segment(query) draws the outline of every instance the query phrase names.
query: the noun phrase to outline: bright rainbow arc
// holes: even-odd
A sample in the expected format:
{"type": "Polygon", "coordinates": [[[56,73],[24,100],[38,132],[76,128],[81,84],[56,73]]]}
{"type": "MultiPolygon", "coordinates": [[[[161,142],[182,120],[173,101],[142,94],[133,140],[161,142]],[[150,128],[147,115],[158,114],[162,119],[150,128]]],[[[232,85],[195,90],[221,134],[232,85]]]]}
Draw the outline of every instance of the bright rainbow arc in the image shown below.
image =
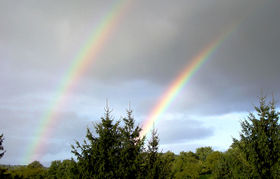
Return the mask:
{"type": "Polygon", "coordinates": [[[165,92],[160,98],[159,101],[148,116],[144,122],[142,126],[142,130],[140,134],[141,138],[148,134],[151,129],[153,125],[162,115],[170,105],[172,102],[176,97],[180,91],[182,91],[183,87],[189,82],[191,78],[200,68],[209,58],[231,33],[236,29],[237,25],[232,25],[231,28],[223,33],[215,40],[211,43],[203,50],[196,56],[190,62],[169,86],[169,87],[165,92]]]}
{"type": "Polygon", "coordinates": [[[197,55],[191,61],[175,79],[169,86],[169,87],[165,92],[160,98],[158,102],[146,119],[143,124],[141,134],[140,133],[141,138],[145,136],[151,129],[156,121],[159,119],[179,93],[183,88],[190,80],[191,78],[199,69],[209,58],[227,38],[235,31],[236,31],[243,21],[249,17],[254,15],[260,7],[264,5],[266,1],[264,1],[250,10],[249,10],[245,16],[239,19],[232,24],[217,38],[205,48],[197,55]]]}
{"type": "Polygon", "coordinates": [[[50,137],[54,126],[57,121],[58,113],[59,109],[66,103],[67,97],[71,92],[78,81],[88,68],[93,62],[104,46],[106,41],[118,23],[125,13],[128,8],[130,4],[131,0],[118,0],[112,7],[110,12],[106,15],[96,29],[91,34],[89,39],[84,47],[79,52],[71,64],[68,70],[55,94],[54,99],[51,103],[49,109],[45,113],[42,118],[39,127],[36,131],[35,136],[32,143],[29,147],[27,151],[28,152],[24,159],[24,163],[26,164],[39,158],[34,154],[38,153],[42,154],[46,148],[44,141],[50,137]]]}

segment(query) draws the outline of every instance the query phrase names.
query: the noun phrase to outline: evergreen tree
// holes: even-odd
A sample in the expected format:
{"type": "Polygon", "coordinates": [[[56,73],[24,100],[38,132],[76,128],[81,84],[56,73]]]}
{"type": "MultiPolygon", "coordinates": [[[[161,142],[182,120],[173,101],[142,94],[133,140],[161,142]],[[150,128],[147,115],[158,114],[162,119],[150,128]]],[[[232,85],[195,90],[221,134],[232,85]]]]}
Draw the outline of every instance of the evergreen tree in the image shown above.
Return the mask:
{"type": "Polygon", "coordinates": [[[148,163],[150,167],[153,167],[158,159],[159,158],[158,156],[158,152],[159,138],[156,130],[153,127],[151,139],[149,142],[148,149],[147,153],[148,151],[148,163]]]}
{"type": "MultiPolygon", "coordinates": [[[[231,146],[224,154],[224,158],[229,172],[228,176],[230,176],[230,178],[258,178],[258,176],[254,171],[254,169],[251,164],[247,161],[245,156],[243,152],[241,152],[239,147],[234,143],[231,146]]],[[[245,145],[243,144],[237,144],[240,145],[245,145]]]]}
{"type": "Polygon", "coordinates": [[[252,113],[249,114],[248,118],[241,123],[242,130],[240,136],[240,142],[234,139],[234,143],[240,148],[240,151],[244,153],[246,159],[250,165],[254,167],[255,172],[259,175],[260,178],[273,178],[279,176],[279,172],[280,150],[280,135],[279,114],[276,110],[274,100],[267,104],[265,97],[261,97],[259,107],[254,107],[257,113],[257,117],[252,113]]]}
{"type": "Polygon", "coordinates": [[[97,134],[96,138],[88,128],[87,131],[87,135],[83,145],[76,141],[76,147],[72,146],[73,150],[72,152],[77,156],[78,161],[77,165],[80,172],[80,177],[109,178],[138,178],[141,174],[141,167],[143,162],[142,155],[144,143],[144,139],[140,139],[140,133],[141,129],[139,126],[135,126],[135,122],[131,110],[127,110],[127,117],[122,119],[123,124],[121,127],[120,120],[113,124],[113,120],[110,115],[110,111],[107,107],[105,110],[105,116],[101,119],[101,123],[96,124],[94,128],[97,134]]]}
{"type": "Polygon", "coordinates": [[[0,151],[2,151],[3,151],[3,152],[0,152],[0,158],[2,158],[5,152],[5,151],[2,150],[4,150],[4,148],[2,144],[4,139],[3,138],[3,134],[1,134],[0,137],[0,151]]]}
{"type": "Polygon", "coordinates": [[[105,108],[105,116],[101,118],[101,123],[96,124],[94,127],[96,132],[98,136],[96,138],[88,128],[87,131],[86,139],[82,145],[78,142],[76,142],[76,147],[72,146],[72,151],[76,156],[78,160],[78,167],[80,178],[120,178],[118,171],[118,166],[120,162],[120,140],[119,125],[119,121],[113,124],[113,120],[110,114],[111,111],[107,108],[105,108]]]}
{"type": "Polygon", "coordinates": [[[141,154],[143,151],[144,139],[141,139],[140,136],[141,128],[138,126],[135,127],[135,121],[132,115],[132,110],[128,109],[130,110],[127,110],[127,117],[122,120],[124,122],[124,126],[119,128],[121,133],[121,157],[120,155],[121,161],[119,165],[119,170],[121,173],[122,178],[136,178],[140,176],[141,174],[141,167],[142,159],[141,154]]]}
{"type": "Polygon", "coordinates": [[[147,171],[146,177],[150,179],[156,179],[163,178],[167,178],[168,175],[170,175],[170,164],[171,160],[167,160],[167,158],[162,157],[158,151],[159,147],[158,148],[159,142],[159,138],[156,130],[153,127],[151,139],[148,144],[147,157],[147,168],[146,173],[147,171]]]}
{"type": "MultiPolygon", "coordinates": [[[[148,146],[148,150],[144,153],[144,142],[145,138],[140,137],[141,128],[135,125],[135,121],[132,115],[132,110],[127,110],[127,116],[120,121],[114,123],[108,108],[105,108],[105,116],[101,118],[101,122],[96,124],[94,127],[96,133],[95,137],[88,127],[87,131],[86,140],[81,144],[77,141],[75,146],[72,146],[72,151],[77,158],[78,177],[77,175],[76,178],[165,178],[170,174],[171,166],[171,162],[174,158],[162,155],[158,153],[158,147],[159,141],[158,136],[155,130],[153,129],[152,138],[148,146]]],[[[56,172],[51,172],[52,176],[56,172]]],[[[52,164],[56,166],[56,163],[52,164]]]]}

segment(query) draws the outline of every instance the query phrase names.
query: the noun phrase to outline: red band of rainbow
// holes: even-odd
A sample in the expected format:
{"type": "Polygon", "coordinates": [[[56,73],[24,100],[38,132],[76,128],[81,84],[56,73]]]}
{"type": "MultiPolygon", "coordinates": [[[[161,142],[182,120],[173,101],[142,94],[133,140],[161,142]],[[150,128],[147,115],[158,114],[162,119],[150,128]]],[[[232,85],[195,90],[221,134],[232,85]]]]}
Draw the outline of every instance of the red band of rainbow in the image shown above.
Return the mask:
{"type": "Polygon", "coordinates": [[[224,32],[197,55],[191,61],[175,79],[169,86],[168,88],[160,98],[158,102],[146,119],[143,124],[141,133],[141,137],[145,136],[151,129],[154,123],[159,119],[179,93],[190,80],[193,76],[209,58],[217,49],[228,36],[236,29],[237,25],[232,25],[230,29],[224,32]]]}
{"type": "Polygon", "coordinates": [[[40,124],[35,133],[35,137],[30,145],[27,150],[27,154],[24,159],[23,163],[26,164],[39,159],[41,154],[43,154],[47,147],[44,141],[51,137],[53,127],[57,122],[58,112],[61,107],[66,104],[67,97],[71,92],[81,77],[87,70],[90,65],[95,61],[98,55],[104,47],[106,40],[109,38],[113,31],[119,23],[119,22],[124,15],[130,4],[131,0],[117,0],[112,6],[110,11],[103,19],[96,29],[94,29],[84,47],[80,50],[78,54],[74,59],[67,71],[61,83],[58,88],[53,101],[42,117],[40,124]]]}

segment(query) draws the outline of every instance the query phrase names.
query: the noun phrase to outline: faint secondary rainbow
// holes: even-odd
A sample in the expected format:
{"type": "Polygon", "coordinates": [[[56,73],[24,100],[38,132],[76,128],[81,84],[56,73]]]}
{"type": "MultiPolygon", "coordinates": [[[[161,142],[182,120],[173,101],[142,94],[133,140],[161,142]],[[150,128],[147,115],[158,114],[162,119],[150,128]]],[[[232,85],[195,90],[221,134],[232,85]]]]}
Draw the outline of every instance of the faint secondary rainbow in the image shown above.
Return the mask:
{"type": "Polygon", "coordinates": [[[83,48],[79,52],[70,65],[59,86],[52,101],[44,114],[42,118],[39,126],[36,130],[34,138],[31,144],[27,149],[27,153],[24,159],[23,163],[26,164],[34,160],[38,160],[39,156],[43,154],[45,149],[47,147],[45,143],[47,139],[51,137],[51,134],[53,130],[53,126],[56,124],[60,109],[65,105],[67,98],[73,89],[75,85],[88,68],[93,62],[97,56],[104,47],[106,41],[109,37],[120,21],[121,17],[123,17],[131,2],[131,0],[117,0],[113,5],[107,15],[103,18],[98,26],[94,29],[83,48]]]}
{"type": "Polygon", "coordinates": [[[232,26],[229,29],[223,33],[205,48],[196,56],[187,65],[183,70],[169,86],[168,88],[163,94],[160,98],[158,102],[146,119],[143,124],[142,126],[142,130],[140,136],[142,137],[146,135],[151,129],[154,123],[159,119],[179,93],[183,88],[190,80],[191,78],[200,68],[209,58],[231,33],[232,32],[236,29],[237,25],[236,24],[232,26]]]}

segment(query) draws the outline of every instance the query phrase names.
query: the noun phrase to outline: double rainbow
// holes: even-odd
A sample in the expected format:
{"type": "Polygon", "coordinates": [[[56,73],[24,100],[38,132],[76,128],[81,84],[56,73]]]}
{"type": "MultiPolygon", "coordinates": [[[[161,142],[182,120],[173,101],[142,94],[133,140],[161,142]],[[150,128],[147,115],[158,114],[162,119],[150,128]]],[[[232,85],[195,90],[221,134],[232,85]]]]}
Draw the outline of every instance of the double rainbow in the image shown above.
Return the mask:
{"type": "Polygon", "coordinates": [[[98,55],[104,47],[106,41],[110,36],[116,27],[128,8],[130,4],[131,0],[117,0],[112,6],[109,12],[102,20],[98,27],[94,29],[85,45],[79,52],[73,60],[61,82],[53,99],[54,99],[40,121],[41,121],[35,133],[35,137],[30,145],[27,150],[27,154],[24,158],[22,163],[26,164],[34,160],[38,160],[42,154],[43,154],[47,147],[45,143],[52,133],[53,126],[57,123],[59,109],[66,103],[67,98],[79,80],[82,75],[86,72],[88,68],[96,59],[98,55]]]}
{"type": "MultiPolygon", "coordinates": [[[[99,25],[91,34],[85,46],[79,51],[78,55],[74,58],[60,84],[51,103],[41,119],[40,124],[35,133],[35,137],[27,150],[27,155],[23,158],[23,163],[26,164],[34,160],[38,160],[39,156],[43,154],[47,147],[45,143],[52,133],[53,127],[57,122],[59,111],[63,105],[65,105],[67,98],[81,77],[97,57],[104,47],[106,40],[108,39],[128,8],[132,0],[118,0],[113,5],[109,13],[103,19],[99,25]]],[[[237,23],[223,33],[211,43],[195,57],[191,61],[182,71],[170,85],[163,95],[160,98],[157,104],[153,109],[144,122],[142,128],[141,137],[145,136],[149,132],[153,125],[163,114],[178,94],[184,87],[188,83],[191,78],[225,40],[237,27],[240,23],[237,23]]]]}

